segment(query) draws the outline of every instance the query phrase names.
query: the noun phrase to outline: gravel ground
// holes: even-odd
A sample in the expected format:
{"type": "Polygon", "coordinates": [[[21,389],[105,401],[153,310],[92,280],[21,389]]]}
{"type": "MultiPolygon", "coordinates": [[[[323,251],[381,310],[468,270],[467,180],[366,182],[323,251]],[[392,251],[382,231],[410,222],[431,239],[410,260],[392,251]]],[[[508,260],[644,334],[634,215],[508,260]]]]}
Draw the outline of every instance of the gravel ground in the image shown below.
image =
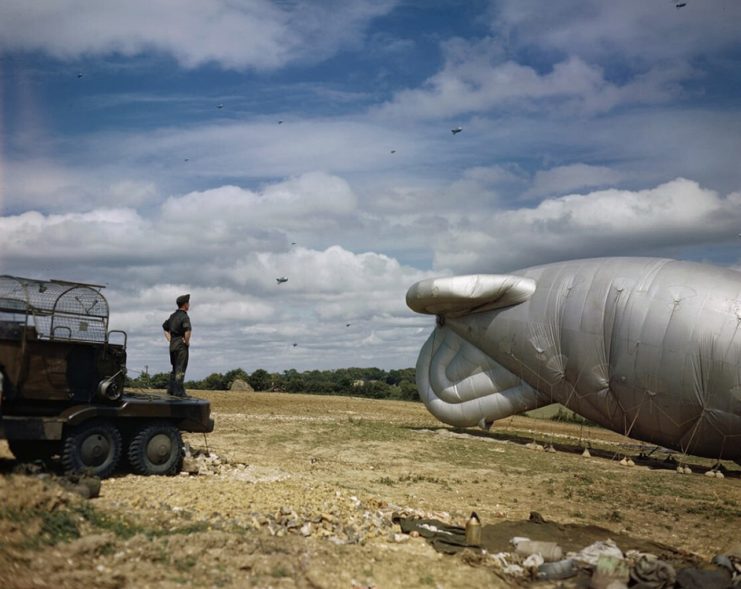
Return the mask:
{"type": "MultiPolygon", "coordinates": [[[[0,586],[5,587],[395,587],[491,587],[530,586],[531,580],[504,573],[501,559],[469,549],[455,556],[437,553],[425,539],[401,533],[394,516],[418,516],[461,526],[474,509],[486,525],[498,525],[509,533],[525,526],[532,510],[559,526],[584,526],[584,543],[588,543],[587,527],[598,525],[614,537],[660,543],[693,564],[706,562],[741,538],[741,468],[724,463],[724,479],[704,476],[712,462],[685,456],[693,474],[678,474],[674,463],[664,461],[665,455],[641,462],[639,445],[607,431],[520,417],[496,424],[490,432],[454,430],[437,422],[420,404],[339,397],[235,392],[203,394],[212,401],[217,428],[212,435],[185,435],[192,454],[186,461],[186,472],[174,477],[144,477],[121,473],[102,482],[99,497],[87,500],[54,477],[12,473],[17,467],[3,442],[0,449],[2,507],[0,521],[0,586]],[[625,456],[635,460],[635,466],[626,465],[625,456]],[[581,456],[586,445],[591,456],[581,456]]],[[[501,551],[513,551],[503,535],[501,551]]]]}

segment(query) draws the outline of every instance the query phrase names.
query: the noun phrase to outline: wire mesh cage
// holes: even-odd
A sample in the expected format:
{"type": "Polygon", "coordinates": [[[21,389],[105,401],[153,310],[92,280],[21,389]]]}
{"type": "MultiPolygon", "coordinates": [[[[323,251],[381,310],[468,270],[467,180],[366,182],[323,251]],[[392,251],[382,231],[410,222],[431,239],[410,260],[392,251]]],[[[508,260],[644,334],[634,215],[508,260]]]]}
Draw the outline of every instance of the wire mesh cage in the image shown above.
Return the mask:
{"type": "Polygon", "coordinates": [[[0,279],[0,324],[4,331],[33,328],[37,338],[94,342],[105,342],[108,327],[109,309],[108,303],[100,291],[103,286],[54,280],[46,281],[3,275],[0,279]]]}

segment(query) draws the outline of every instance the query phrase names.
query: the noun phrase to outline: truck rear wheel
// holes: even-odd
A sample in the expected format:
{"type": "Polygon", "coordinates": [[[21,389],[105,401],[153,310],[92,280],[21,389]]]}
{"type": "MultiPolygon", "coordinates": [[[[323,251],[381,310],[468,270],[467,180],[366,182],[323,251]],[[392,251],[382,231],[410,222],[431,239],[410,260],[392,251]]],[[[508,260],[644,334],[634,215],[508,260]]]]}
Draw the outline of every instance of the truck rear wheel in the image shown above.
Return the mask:
{"type": "Polygon", "coordinates": [[[110,476],[115,470],[118,465],[122,449],[121,435],[119,431],[113,424],[106,421],[95,420],[87,422],[73,428],[65,435],[62,456],[62,463],[66,473],[86,472],[104,478],[110,476]]]}
{"type": "Polygon", "coordinates": [[[142,475],[174,475],[181,471],[183,460],[183,443],[180,431],[171,424],[164,422],[158,422],[144,427],[134,435],[128,450],[128,460],[135,473],[142,475]]]}

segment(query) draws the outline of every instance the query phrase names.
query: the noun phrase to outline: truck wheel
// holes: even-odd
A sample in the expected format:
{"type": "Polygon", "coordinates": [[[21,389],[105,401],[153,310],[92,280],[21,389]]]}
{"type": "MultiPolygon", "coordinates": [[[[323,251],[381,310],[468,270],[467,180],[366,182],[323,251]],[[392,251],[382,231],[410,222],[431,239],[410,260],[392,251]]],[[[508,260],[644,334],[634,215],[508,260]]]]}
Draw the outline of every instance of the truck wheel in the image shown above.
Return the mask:
{"type": "Polygon", "coordinates": [[[73,428],[65,435],[62,456],[62,463],[66,473],[88,472],[101,478],[108,477],[116,470],[121,454],[122,448],[121,435],[118,429],[111,423],[104,421],[92,421],[73,428]]]}
{"type": "Polygon", "coordinates": [[[40,460],[46,462],[50,461],[53,455],[59,451],[58,442],[47,440],[27,440],[9,439],[8,444],[11,451],[17,460],[21,462],[30,462],[40,460]]]}
{"type": "Polygon", "coordinates": [[[136,433],[128,449],[128,460],[135,473],[142,475],[175,475],[181,471],[183,460],[183,443],[180,431],[171,424],[163,422],[148,425],[136,433]]]}

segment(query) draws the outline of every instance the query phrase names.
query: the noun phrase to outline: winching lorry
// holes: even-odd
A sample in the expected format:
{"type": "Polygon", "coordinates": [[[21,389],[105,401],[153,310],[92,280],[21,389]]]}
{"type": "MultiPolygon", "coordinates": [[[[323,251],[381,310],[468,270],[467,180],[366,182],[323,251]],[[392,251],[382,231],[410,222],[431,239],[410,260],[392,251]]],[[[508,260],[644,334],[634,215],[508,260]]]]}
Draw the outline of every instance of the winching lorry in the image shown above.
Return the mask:
{"type": "Polygon", "coordinates": [[[104,478],[125,467],[140,475],[174,475],[182,469],[184,446],[181,432],[212,432],[214,427],[208,400],[192,397],[178,397],[150,392],[136,392],[126,390],[127,333],[121,330],[109,330],[109,305],[102,293],[103,286],[62,280],[41,280],[4,275],[0,279],[0,438],[5,438],[13,455],[20,461],[42,461],[60,464],[65,473],[88,473],[104,478]]]}

